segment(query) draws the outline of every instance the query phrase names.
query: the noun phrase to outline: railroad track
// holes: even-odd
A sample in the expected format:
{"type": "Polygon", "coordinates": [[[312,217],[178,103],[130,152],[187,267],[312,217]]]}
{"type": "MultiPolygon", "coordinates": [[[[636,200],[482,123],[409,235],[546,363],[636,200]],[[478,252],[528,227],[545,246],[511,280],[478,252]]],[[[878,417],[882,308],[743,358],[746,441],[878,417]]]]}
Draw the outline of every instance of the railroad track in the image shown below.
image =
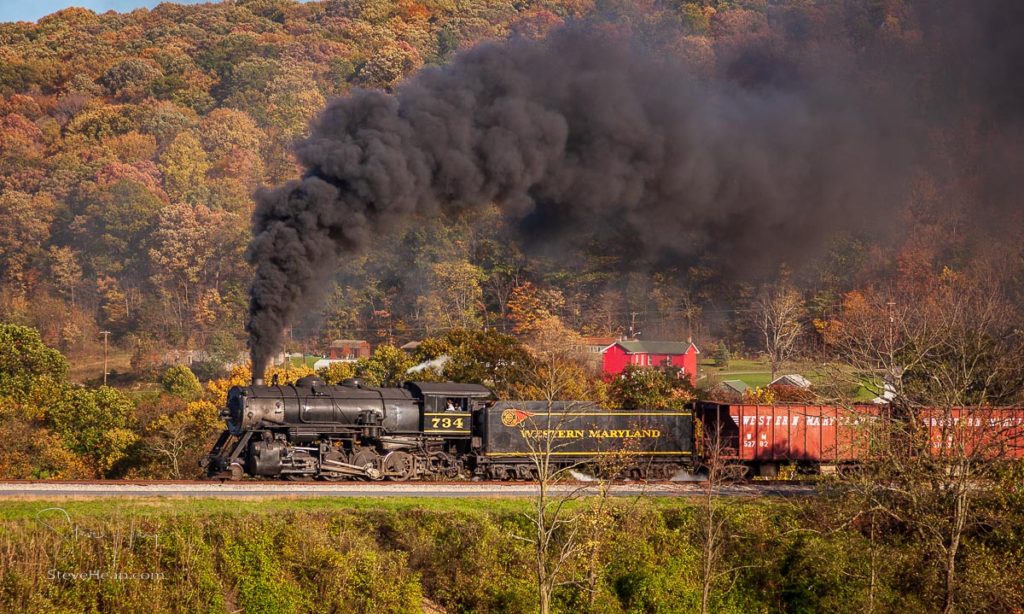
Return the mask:
{"type": "MultiPolygon", "coordinates": [[[[95,480],[91,481],[0,481],[0,499],[25,498],[92,498],[185,497],[208,498],[337,497],[428,497],[439,498],[528,497],[536,492],[536,484],[528,482],[292,482],[250,481],[228,482],[208,481],[95,480]]],[[[705,486],[702,482],[624,482],[609,485],[609,495],[620,497],[652,496],[657,497],[691,497],[703,495],[705,486]]],[[[717,489],[719,495],[731,497],[783,497],[806,496],[815,494],[815,485],[805,483],[747,482],[724,485],[717,489]]],[[[599,485],[592,482],[571,482],[554,485],[552,489],[563,494],[578,492],[583,495],[595,493],[599,485]]]]}

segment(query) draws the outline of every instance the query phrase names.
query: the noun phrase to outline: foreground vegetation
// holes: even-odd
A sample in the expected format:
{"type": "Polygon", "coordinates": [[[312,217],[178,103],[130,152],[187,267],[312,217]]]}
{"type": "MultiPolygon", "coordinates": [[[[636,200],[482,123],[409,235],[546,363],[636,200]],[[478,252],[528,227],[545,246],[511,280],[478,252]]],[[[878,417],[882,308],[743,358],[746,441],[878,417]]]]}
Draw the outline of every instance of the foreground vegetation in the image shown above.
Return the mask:
{"type": "MultiPolygon", "coordinates": [[[[530,547],[518,538],[529,532],[526,500],[279,500],[257,502],[140,500],[118,505],[115,512],[104,501],[0,503],[0,602],[6,611],[86,611],[418,612],[429,606],[449,612],[531,612],[537,608],[530,547]],[[109,572],[107,579],[73,580],[60,573],[109,572]],[[123,574],[154,574],[153,580],[123,574]]],[[[870,531],[865,523],[847,520],[841,497],[816,500],[786,501],[726,501],[722,506],[728,538],[723,567],[726,577],[712,598],[714,612],[794,612],[932,611],[938,597],[932,565],[911,535],[870,531]]],[[[609,509],[579,501],[577,521],[604,529],[591,531],[586,548],[555,593],[554,612],[678,612],[699,610],[699,581],[701,506],[683,499],[616,501],[609,509]]],[[[964,600],[975,611],[1009,611],[1024,598],[1024,512],[1018,500],[987,500],[985,508],[999,513],[1000,521],[968,537],[961,588],[964,600]]]]}

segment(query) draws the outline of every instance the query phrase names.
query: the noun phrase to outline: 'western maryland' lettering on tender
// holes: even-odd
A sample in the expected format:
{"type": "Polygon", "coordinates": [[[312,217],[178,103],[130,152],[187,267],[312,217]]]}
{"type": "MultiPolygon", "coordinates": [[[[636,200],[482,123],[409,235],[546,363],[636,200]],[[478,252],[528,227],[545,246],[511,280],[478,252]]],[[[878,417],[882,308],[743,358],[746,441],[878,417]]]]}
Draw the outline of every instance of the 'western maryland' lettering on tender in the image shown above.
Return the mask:
{"type": "Polygon", "coordinates": [[[550,440],[553,444],[550,454],[584,457],[616,453],[624,450],[643,455],[689,457],[692,453],[692,413],[688,411],[661,410],[614,411],[604,410],[590,403],[570,402],[514,401],[500,401],[487,411],[485,421],[486,455],[491,457],[528,455],[535,452],[539,441],[550,440]]]}

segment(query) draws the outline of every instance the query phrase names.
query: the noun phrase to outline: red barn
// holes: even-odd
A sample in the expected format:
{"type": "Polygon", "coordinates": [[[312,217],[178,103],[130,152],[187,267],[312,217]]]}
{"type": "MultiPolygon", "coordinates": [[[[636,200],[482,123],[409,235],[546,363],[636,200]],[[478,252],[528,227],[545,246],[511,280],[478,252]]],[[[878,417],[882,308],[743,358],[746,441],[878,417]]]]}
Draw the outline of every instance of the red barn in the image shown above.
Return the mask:
{"type": "Polygon", "coordinates": [[[645,341],[617,341],[603,350],[603,373],[612,376],[621,373],[627,365],[643,366],[673,366],[681,369],[681,378],[684,374],[695,387],[697,383],[697,368],[699,349],[691,342],[645,341]]]}
{"type": "Polygon", "coordinates": [[[333,340],[330,345],[327,358],[334,360],[342,360],[353,361],[371,357],[370,344],[364,340],[333,340]]]}

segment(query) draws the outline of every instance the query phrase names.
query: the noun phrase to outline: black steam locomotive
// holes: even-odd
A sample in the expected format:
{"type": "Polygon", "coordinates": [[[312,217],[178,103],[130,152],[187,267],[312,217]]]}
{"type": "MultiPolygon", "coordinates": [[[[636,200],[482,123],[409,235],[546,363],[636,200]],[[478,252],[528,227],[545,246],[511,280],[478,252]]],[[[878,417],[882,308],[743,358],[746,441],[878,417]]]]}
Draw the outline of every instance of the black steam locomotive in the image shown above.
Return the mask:
{"type": "Polygon", "coordinates": [[[304,377],[294,385],[232,387],[221,415],[228,426],[203,461],[209,476],[239,479],[246,475],[271,478],[394,480],[475,477],[491,479],[530,479],[535,477],[537,460],[543,457],[561,467],[598,463],[607,458],[624,459],[615,471],[633,477],[667,478],[693,462],[693,417],[690,411],[606,411],[584,402],[490,401],[491,391],[476,384],[408,382],[400,388],[367,387],[358,379],[347,380],[339,386],[328,386],[317,377],[304,377]]]}

